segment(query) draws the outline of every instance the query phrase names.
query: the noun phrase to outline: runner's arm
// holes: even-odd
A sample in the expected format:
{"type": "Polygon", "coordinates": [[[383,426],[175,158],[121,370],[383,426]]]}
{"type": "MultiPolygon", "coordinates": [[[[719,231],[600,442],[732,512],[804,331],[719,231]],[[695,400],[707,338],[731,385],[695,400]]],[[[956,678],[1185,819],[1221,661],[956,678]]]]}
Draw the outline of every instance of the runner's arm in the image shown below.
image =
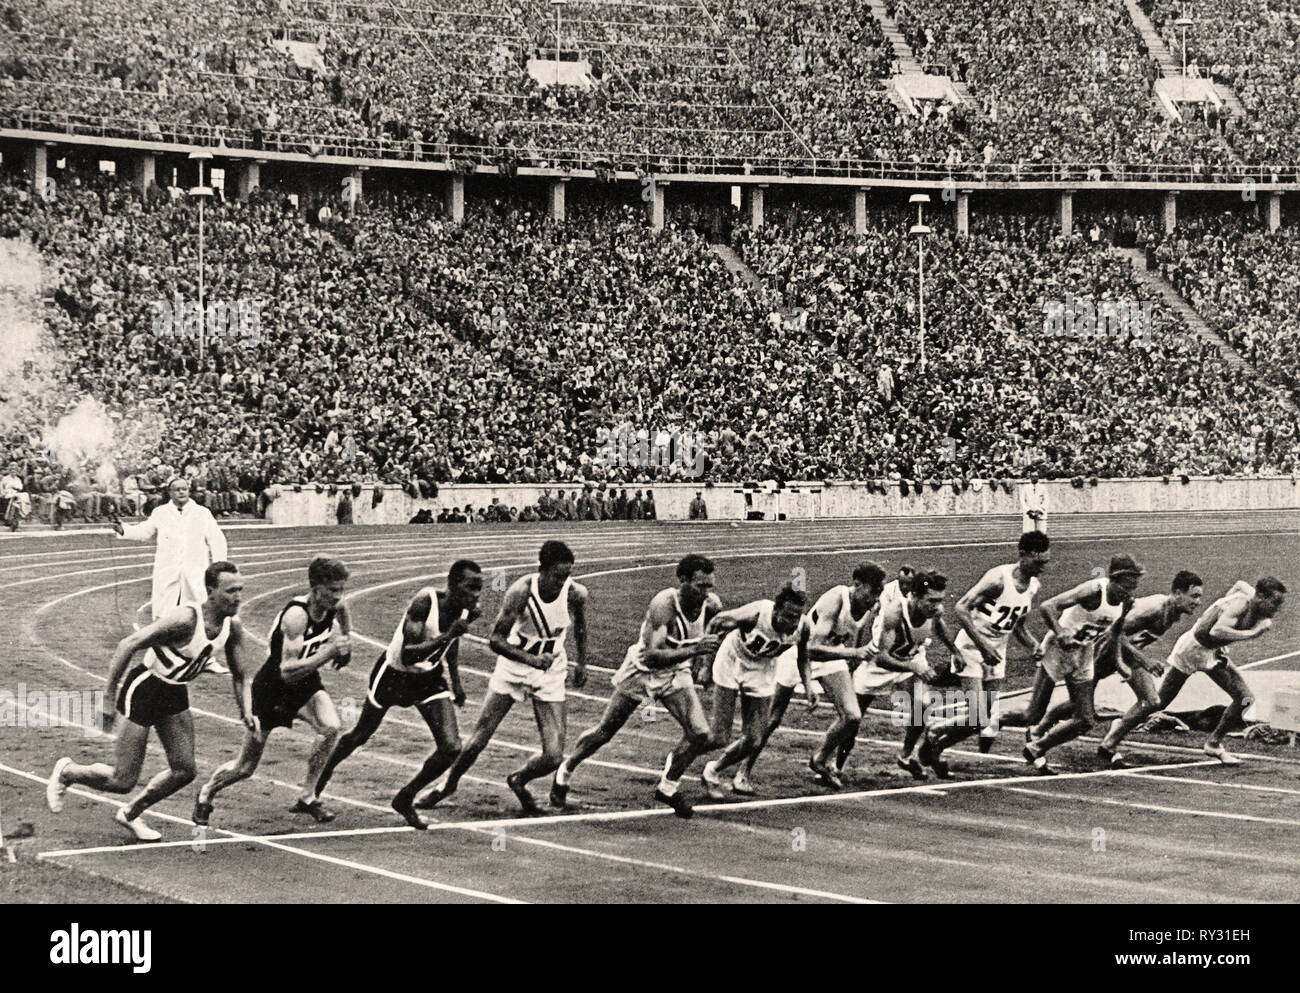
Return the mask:
{"type": "Polygon", "coordinates": [[[994,602],[1002,592],[1003,582],[997,570],[991,570],[978,583],[958,600],[954,608],[957,622],[976,646],[989,664],[996,664],[1001,661],[995,648],[978,630],[974,622],[974,611],[994,602]]]}
{"type": "Polygon", "coordinates": [[[553,655],[535,656],[509,641],[510,633],[515,622],[523,614],[529,595],[529,586],[526,578],[520,578],[507,591],[489,639],[489,646],[494,653],[522,665],[534,668],[548,668],[553,660],[553,655]],[[545,665],[540,664],[544,658],[545,665]]]}
{"type": "Polygon", "coordinates": [[[575,582],[570,585],[569,600],[569,608],[573,623],[576,657],[573,675],[573,685],[578,689],[586,683],[586,665],[588,629],[586,615],[586,609],[589,595],[587,589],[583,584],[575,582]]]}

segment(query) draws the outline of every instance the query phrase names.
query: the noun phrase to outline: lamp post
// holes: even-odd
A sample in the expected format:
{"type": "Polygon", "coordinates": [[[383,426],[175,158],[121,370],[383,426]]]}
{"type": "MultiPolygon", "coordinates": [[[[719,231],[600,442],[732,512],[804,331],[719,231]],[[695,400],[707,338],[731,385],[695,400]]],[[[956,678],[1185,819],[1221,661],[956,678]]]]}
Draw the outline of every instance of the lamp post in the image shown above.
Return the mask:
{"type": "Polygon", "coordinates": [[[198,297],[200,324],[199,337],[199,359],[200,365],[199,374],[202,375],[202,363],[205,357],[206,315],[204,304],[204,250],[205,232],[204,221],[205,199],[215,194],[213,188],[204,184],[203,165],[204,161],[213,159],[211,153],[204,151],[191,152],[188,158],[198,162],[198,185],[190,188],[188,194],[199,198],[198,289],[198,297]]]}
{"type": "Polygon", "coordinates": [[[917,239],[918,251],[918,293],[919,327],[918,337],[919,353],[919,370],[923,374],[926,368],[924,274],[924,238],[932,233],[932,229],[923,223],[923,206],[931,201],[927,194],[915,194],[910,197],[909,202],[917,205],[917,223],[910,228],[908,234],[917,239]]]}
{"type": "Polygon", "coordinates": [[[1187,57],[1186,40],[1187,28],[1195,22],[1190,17],[1182,16],[1177,19],[1174,23],[1181,30],[1182,40],[1182,81],[1181,85],[1182,89],[1182,96],[1185,101],[1187,90],[1187,57]]]}
{"type": "Polygon", "coordinates": [[[555,11],[556,22],[555,33],[555,83],[558,88],[560,75],[561,23],[561,10],[568,0],[550,0],[551,5],[555,11]]]}

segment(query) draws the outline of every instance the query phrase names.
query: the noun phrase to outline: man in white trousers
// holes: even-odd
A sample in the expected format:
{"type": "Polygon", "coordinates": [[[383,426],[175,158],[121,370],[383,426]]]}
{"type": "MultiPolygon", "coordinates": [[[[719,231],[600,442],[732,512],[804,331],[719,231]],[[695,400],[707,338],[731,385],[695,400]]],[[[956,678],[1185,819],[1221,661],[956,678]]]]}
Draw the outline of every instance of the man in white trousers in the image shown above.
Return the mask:
{"type": "Polygon", "coordinates": [[[1029,484],[1022,484],[1019,489],[1019,494],[1022,511],[1022,533],[1033,531],[1047,533],[1048,490],[1036,474],[1031,474],[1029,484]]]}
{"type": "Polygon", "coordinates": [[[112,526],[118,535],[128,540],[141,541],[156,540],[156,552],[152,580],[151,608],[153,619],[158,618],[181,603],[200,604],[206,599],[204,573],[209,563],[227,559],[227,542],[210,511],[190,499],[190,483],[183,477],[176,477],[168,484],[169,502],[157,507],[145,522],[125,525],[115,520],[112,526]]]}

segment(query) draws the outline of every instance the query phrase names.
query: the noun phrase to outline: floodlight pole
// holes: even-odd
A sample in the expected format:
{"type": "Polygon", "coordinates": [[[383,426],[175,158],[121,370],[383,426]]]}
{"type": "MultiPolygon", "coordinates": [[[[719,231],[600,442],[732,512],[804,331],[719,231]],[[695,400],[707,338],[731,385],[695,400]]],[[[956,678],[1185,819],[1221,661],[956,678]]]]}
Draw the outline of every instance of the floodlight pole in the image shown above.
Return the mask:
{"type": "Polygon", "coordinates": [[[198,299],[200,324],[199,331],[199,374],[202,375],[202,365],[205,355],[206,325],[207,321],[204,297],[205,200],[214,193],[213,189],[204,183],[203,162],[212,158],[212,154],[205,151],[190,152],[189,158],[198,162],[198,185],[189,189],[189,195],[199,197],[198,280],[198,299]]]}

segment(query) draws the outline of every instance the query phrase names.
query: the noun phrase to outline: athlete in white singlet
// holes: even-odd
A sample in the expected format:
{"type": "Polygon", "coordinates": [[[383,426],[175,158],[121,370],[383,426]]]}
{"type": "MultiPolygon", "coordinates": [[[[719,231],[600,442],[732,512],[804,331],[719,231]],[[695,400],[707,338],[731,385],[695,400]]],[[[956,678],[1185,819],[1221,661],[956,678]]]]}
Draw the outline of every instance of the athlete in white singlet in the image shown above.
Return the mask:
{"type": "Polygon", "coordinates": [[[1231,701],[1204,747],[1205,753],[1226,765],[1239,765],[1240,759],[1223,749],[1223,738],[1240,720],[1254,720],[1254,699],[1241,673],[1232,662],[1228,653],[1231,644],[1259,637],[1272,627],[1272,619],[1285,603],[1286,587],[1274,577],[1264,577],[1254,585],[1239,581],[1222,597],[1214,602],[1195,624],[1179,638],[1169,656],[1167,669],[1159,689],[1158,703],[1162,709],[1173,703],[1188,678],[1198,672],[1203,672],[1231,697],[1231,701]]]}
{"type": "MultiPolygon", "coordinates": [[[[1146,659],[1144,651],[1167,633],[1181,618],[1194,612],[1202,600],[1202,580],[1196,574],[1184,570],[1175,575],[1169,594],[1155,594],[1135,599],[1122,624],[1122,638],[1117,652],[1106,634],[1098,644],[1093,680],[1094,690],[1100,681],[1117,672],[1129,685],[1136,697],[1136,702],[1127,715],[1113,721],[1097,752],[1100,763],[1109,768],[1127,768],[1127,763],[1117,750],[1119,743],[1129,731],[1159,709],[1158,681],[1163,672],[1162,663],[1146,659]]],[[[1067,699],[1051,709],[1044,720],[1033,730],[1033,737],[1040,737],[1052,724],[1065,719],[1073,712],[1073,704],[1067,699]]]]}
{"type": "Polygon", "coordinates": [[[953,671],[960,679],[968,710],[932,727],[919,753],[922,764],[931,767],[939,778],[949,778],[948,765],[941,759],[942,751],[978,732],[980,752],[990,751],[999,729],[999,693],[1005,676],[1007,645],[1014,634],[1031,653],[1038,647],[1023,627],[1040,587],[1040,577],[1050,561],[1050,541],[1042,531],[1024,531],[1018,543],[1019,562],[991,568],[956,604],[955,613],[962,630],[957,634],[953,671]]]}
{"type": "Polygon", "coordinates": [[[666,758],[664,773],[653,797],[671,806],[680,817],[691,817],[692,806],[679,789],[679,780],[692,761],[706,748],[710,737],[707,719],[694,686],[691,669],[694,658],[715,654],[721,641],[717,634],[706,634],[707,623],[722,609],[714,590],[714,564],[703,555],[689,554],[680,561],[675,572],[680,586],[666,588],[653,597],[642,624],[638,640],[628,648],[623,663],[612,679],[614,691],[599,724],[580,735],[572,752],[558,767],[550,794],[552,807],[565,807],[571,777],[577,766],[606,744],[624,725],[634,711],[657,700],[681,725],[684,736],[666,758]]]}
{"type": "MultiPolygon", "coordinates": [[[[952,635],[942,618],[947,577],[936,571],[918,571],[914,576],[907,598],[882,614],[879,637],[871,644],[871,657],[854,672],[854,686],[862,713],[866,713],[874,696],[890,688],[895,722],[907,727],[896,763],[919,781],[927,777],[916,752],[925,732],[922,708],[917,705],[918,697],[938,676],[926,657],[926,646],[937,636],[953,657],[958,653],[952,635]],[[900,722],[897,717],[904,712],[907,716],[900,722]]],[[[853,741],[841,744],[840,755],[846,760],[853,741]]]]}
{"type": "Polygon", "coordinates": [[[461,778],[471,767],[515,702],[531,699],[543,750],[505,780],[525,811],[533,814],[540,809],[526,787],[527,782],[555,771],[564,757],[565,682],[568,670],[566,643],[570,623],[574,632],[577,655],[573,675],[574,686],[580,688],[586,681],[586,620],[587,588],[569,578],[575,561],[572,551],[561,541],[549,540],[540,548],[539,571],[520,578],[508,588],[489,640],[490,648],[498,656],[479,719],[470,738],[449,769],[444,787],[432,791],[421,807],[430,808],[455,791],[461,778]]]}
{"type": "Polygon", "coordinates": [[[1094,661],[1098,642],[1109,632],[1103,643],[1108,653],[1124,651],[1127,640],[1122,631],[1123,620],[1133,604],[1132,597],[1145,570],[1128,554],[1113,555],[1106,576],[1093,578],[1043,602],[1037,613],[1049,629],[1035,656],[1041,657],[1028,708],[1005,722],[1028,728],[1023,756],[1041,776],[1055,774],[1045,759],[1046,752],[1085,733],[1096,722],[1093,701],[1094,661]],[[1046,714],[1056,682],[1064,680],[1072,706],[1071,716],[1050,726],[1040,738],[1033,731],[1046,714]]]}
{"type": "Polygon", "coordinates": [[[774,600],[758,600],[715,616],[707,628],[710,634],[726,633],[713,662],[714,705],[711,721],[709,747],[726,747],[720,757],[705,764],[701,777],[710,798],[724,798],[719,772],[747,757],[759,744],[769,720],[776,679],[777,658],[792,646],[796,646],[798,670],[812,700],[807,651],[806,619],[802,613],[807,601],[802,592],[786,586],[774,600]],[[741,699],[742,736],[729,743],[737,696],[741,699]]]}
{"type": "Polygon", "coordinates": [[[904,563],[899,569],[895,578],[884,586],[879,598],[877,611],[872,624],[871,635],[871,643],[878,643],[885,613],[905,601],[910,592],[916,569],[904,563]]]}
{"type": "MultiPolygon", "coordinates": [[[[809,766],[818,782],[833,789],[841,789],[844,784],[840,773],[830,765],[830,757],[836,753],[842,741],[854,739],[860,726],[862,713],[854,693],[850,670],[869,656],[869,633],[878,614],[885,573],[875,562],[863,562],[853,571],[852,584],[834,586],[820,597],[809,614],[807,649],[810,667],[810,680],[821,684],[836,708],[837,718],[828,729],[819,748],[810,755],[809,766]]],[[[771,715],[758,750],[752,752],[733,780],[733,791],[743,795],[753,795],[754,791],[749,777],[761,751],[781,723],[800,678],[796,649],[788,649],[779,657],[777,665],[777,686],[771,715]]],[[[815,691],[809,700],[810,709],[817,704],[815,691]]]]}
{"type": "Polygon", "coordinates": [[[341,561],[318,555],[308,566],[309,595],[292,599],[277,616],[269,637],[269,656],[255,672],[240,666],[230,668],[236,696],[242,712],[254,714],[256,728],[246,730],[239,756],[220,766],[198,792],[192,819],[197,826],[208,825],[217,793],[253,775],[259,764],[271,732],[278,727],[290,728],[296,718],[304,719],[317,732],[317,741],[310,755],[302,791],[291,812],[308,814],[319,823],[329,823],[336,816],[321,804],[314,784],[339,739],[340,725],[337,712],[320,678],[320,668],[331,663],[337,668],[350,657],[350,622],[346,606],[342,602],[349,571],[341,561]]]}
{"type": "MultiPolygon", "coordinates": [[[[155,728],[168,758],[169,769],[153,777],[142,792],[117,811],[114,819],[142,841],[158,841],[162,836],[140,820],[143,811],[187,785],[195,777],[193,720],[189,710],[188,683],[208,667],[214,656],[224,651],[233,666],[244,646],[243,628],[237,616],[244,580],[233,563],[222,561],[210,564],[203,575],[208,598],[200,605],[179,605],[150,624],[131,633],[119,643],[112,659],[104,698],[103,731],[112,731],[116,709],[125,719],[117,735],[115,764],[76,765],[66,756],[57,762],[47,783],[47,801],[52,811],[61,812],[64,792],[69,785],[84,785],[107,793],[127,793],[137,784],[143,764],[150,728],[155,728]],[[123,677],[134,654],[146,649],[146,659],[123,677]]],[[[255,725],[251,712],[242,714],[246,728],[255,725]]]]}

